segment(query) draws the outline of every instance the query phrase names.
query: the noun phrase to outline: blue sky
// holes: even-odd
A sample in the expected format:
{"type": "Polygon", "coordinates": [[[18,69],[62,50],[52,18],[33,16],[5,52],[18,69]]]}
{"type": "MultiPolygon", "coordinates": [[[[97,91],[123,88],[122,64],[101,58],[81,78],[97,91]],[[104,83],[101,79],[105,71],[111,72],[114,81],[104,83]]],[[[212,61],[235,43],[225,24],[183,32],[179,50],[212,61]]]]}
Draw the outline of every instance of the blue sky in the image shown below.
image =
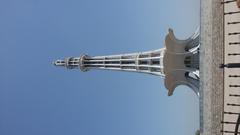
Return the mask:
{"type": "Polygon", "coordinates": [[[199,127],[198,98],[190,89],[184,86],[178,87],[173,96],[169,98],[161,77],[136,73],[107,71],[91,71],[83,73],[78,70],[69,70],[54,67],[51,63],[55,59],[86,54],[93,56],[98,55],[118,54],[151,50],[163,47],[168,28],[173,28],[178,38],[184,39],[190,36],[199,25],[200,7],[199,0],[75,0],[43,0],[39,1],[33,0],[0,0],[0,58],[1,62],[0,71],[0,135],[7,135],[129,135],[177,135],[192,135],[199,127]]]}

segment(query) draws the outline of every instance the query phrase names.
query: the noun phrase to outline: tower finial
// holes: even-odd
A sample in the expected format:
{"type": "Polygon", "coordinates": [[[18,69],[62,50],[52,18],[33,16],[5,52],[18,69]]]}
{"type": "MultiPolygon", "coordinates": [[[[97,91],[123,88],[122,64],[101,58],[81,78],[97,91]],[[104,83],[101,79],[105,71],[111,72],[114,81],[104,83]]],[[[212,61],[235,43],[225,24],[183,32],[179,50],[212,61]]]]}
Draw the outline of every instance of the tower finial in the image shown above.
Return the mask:
{"type": "Polygon", "coordinates": [[[66,65],[64,60],[57,60],[51,63],[55,66],[65,66],[66,65]]]}

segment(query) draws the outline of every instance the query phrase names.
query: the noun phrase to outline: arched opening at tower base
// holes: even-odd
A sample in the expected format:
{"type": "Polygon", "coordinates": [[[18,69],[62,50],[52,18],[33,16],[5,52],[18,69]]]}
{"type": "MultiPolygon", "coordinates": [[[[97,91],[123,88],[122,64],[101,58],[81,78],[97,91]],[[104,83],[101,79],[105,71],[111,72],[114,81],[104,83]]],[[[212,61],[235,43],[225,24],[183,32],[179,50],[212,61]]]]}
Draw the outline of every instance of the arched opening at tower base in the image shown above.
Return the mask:
{"type": "Polygon", "coordinates": [[[199,96],[199,73],[198,75],[199,69],[199,45],[199,32],[198,30],[189,38],[185,40],[180,40],[176,38],[174,34],[172,29],[169,29],[169,32],[165,39],[165,46],[166,48],[163,60],[165,79],[165,85],[168,90],[168,94],[170,97],[173,93],[173,92],[178,85],[185,85],[192,89],[194,93],[198,96],[199,96]]]}

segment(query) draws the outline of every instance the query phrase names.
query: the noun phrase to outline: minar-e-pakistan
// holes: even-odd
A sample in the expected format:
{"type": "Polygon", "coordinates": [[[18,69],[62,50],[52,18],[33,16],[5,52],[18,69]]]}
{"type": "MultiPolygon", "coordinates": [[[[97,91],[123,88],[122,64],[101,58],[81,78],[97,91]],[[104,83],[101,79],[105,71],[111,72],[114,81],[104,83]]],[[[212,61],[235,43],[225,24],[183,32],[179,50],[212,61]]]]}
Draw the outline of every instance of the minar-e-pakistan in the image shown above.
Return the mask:
{"type": "Polygon", "coordinates": [[[79,69],[82,71],[87,71],[91,69],[101,69],[114,70],[135,72],[144,73],[160,76],[164,78],[164,84],[168,91],[168,95],[171,96],[175,88],[179,85],[185,85],[189,87],[199,96],[199,45],[199,29],[189,38],[185,40],[180,40],[175,37],[172,29],[169,29],[169,33],[167,35],[165,39],[165,47],[155,50],[150,51],[133,53],[116,55],[98,56],[81,55],[80,57],[70,57],[63,60],[56,60],[54,63],[55,66],[65,67],[68,69],[79,69]]]}

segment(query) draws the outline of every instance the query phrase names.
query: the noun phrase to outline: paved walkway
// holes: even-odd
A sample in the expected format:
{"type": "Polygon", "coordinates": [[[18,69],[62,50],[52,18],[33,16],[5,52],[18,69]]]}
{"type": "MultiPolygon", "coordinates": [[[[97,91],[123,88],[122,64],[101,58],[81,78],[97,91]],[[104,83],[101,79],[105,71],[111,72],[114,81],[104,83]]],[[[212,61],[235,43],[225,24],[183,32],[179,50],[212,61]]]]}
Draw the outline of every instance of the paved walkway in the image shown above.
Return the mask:
{"type": "Polygon", "coordinates": [[[201,134],[206,135],[234,135],[239,134],[240,131],[238,126],[240,122],[240,68],[238,68],[240,63],[240,10],[239,8],[240,0],[226,0],[222,1],[216,0],[201,0],[201,27],[200,72],[200,92],[200,126],[201,134]],[[219,64],[223,64],[223,68],[219,68],[219,64]],[[236,68],[227,68],[234,66],[236,68]]]}
{"type": "Polygon", "coordinates": [[[224,60],[224,64],[227,65],[236,64],[234,65],[238,65],[239,62],[239,68],[238,66],[234,68],[224,68],[224,112],[222,124],[223,124],[223,134],[226,135],[231,135],[239,134],[240,129],[238,129],[238,126],[240,121],[238,122],[237,122],[239,117],[239,121],[240,119],[240,65],[240,10],[238,6],[240,7],[240,0],[236,1],[225,1],[224,6],[224,55],[225,53],[224,60]]]}

